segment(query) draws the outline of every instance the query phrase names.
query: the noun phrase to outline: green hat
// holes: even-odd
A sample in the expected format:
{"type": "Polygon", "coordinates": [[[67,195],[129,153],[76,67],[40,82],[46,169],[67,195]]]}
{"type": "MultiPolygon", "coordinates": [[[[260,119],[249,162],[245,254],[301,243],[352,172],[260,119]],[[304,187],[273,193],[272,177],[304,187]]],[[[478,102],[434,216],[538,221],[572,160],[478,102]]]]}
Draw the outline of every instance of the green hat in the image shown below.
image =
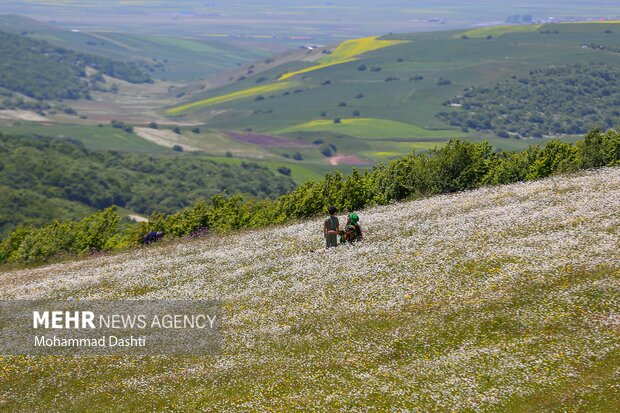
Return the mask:
{"type": "Polygon", "coordinates": [[[351,222],[353,223],[357,223],[359,220],[359,218],[357,214],[353,213],[349,216],[351,222]]]}

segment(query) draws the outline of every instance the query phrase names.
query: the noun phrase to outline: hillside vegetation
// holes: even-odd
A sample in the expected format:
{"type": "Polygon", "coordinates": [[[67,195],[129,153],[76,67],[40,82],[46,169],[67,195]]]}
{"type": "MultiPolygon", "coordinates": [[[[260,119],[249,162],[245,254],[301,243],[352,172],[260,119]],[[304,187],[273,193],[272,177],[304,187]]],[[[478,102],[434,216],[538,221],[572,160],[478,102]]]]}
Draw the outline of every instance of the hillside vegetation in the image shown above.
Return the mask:
{"type": "MultiPolygon", "coordinates": [[[[387,150],[406,154],[395,143],[408,142],[411,146],[436,140],[437,134],[443,134],[441,141],[448,141],[447,136],[469,136],[475,129],[480,131],[475,138],[486,139],[499,148],[513,148],[519,141],[507,137],[539,138],[543,135],[579,135],[594,127],[605,128],[617,126],[617,116],[611,113],[615,104],[617,68],[620,61],[620,25],[610,22],[598,24],[565,24],[525,25],[427,33],[397,34],[348,40],[338,45],[310,51],[294,61],[276,61],[269,65],[251,65],[220,87],[194,90],[183,103],[168,108],[167,114],[176,120],[197,121],[207,119],[210,128],[237,129],[247,128],[260,132],[283,133],[292,138],[298,137],[306,125],[313,125],[312,132],[318,136],[322,132],[363,139],[363,130],[354,130],[338,120],[359,118],[374,119],[371,128],[378,129],[386,122],[399,122],[413,126],[414,132],[403,129],[395,137],[388,130],[381,144],[389,146],[387,150]],[[469,104],[470,110],[446,108],[445,103],[464,94],[468,96],[475,93],[477,98],[471,102],[464,97],[463,105],[469,104]],[[517,119],[508,119],[501,110],[515,110],[517,119]],[[485,109],[477,107],[483,100],[491,105],[485,109]],[[527,122],[531,117],[536,121],[533,128],[527,122]],[[575,107],[574,112],[564,111],[569,107],[575,107]],[[471,117],[478,123],[468,122],[471,117]]],[[[374,161],[381,159],[370,150],[364,154],[374,161]]]]}
{"type": "Polygon", "coordinates": [[[620,317],[620,169],[611,168],[574,175],[465,192],[365,210],[360,213],[366,237],[364,243],[323,251],[322,219],[278,227],[178,243],[106,257],[0,274],[1,299],[222,299],[222,353],[213,356],[161,357],[0,357],[0,408],[9,411],[45,411],[86,412],[103,410],[197,411],[218,412],[261,411],[283,412],[305,411],[542,412],[617,412],[620,406],[620,317]]]}
{"type": "Polygon", "coordinates": [[[373,37],[347,40],[338,45],[333,52],[327,54],[319,60],[317,65],[291,72],[286,73],[279,77],[279,80],[285,80],[295,76],[311,72],[333,66],[358,60],[359,56],[372,51],[404,43],[408,41],[390,40],[380,40],[377,35],[373,37]]]}
{"type": "Polygon", "coordinates": [[[150,77],[134,64],[117,61],[102,57],[77,52],[54,46],[46,41],[36,40],[23,36],[0,32],[0,54],[2,58],[0,62],[0,87],[38,100],[61,99],[73,99],[88,98],[95,82],[103,82],[102,74],[134,83],[152,82],[150,77]],[[91,67],[99,73],[99,77],[87,78],[86,67],[91,67]]]}
{"type": "Polygon", "coordinates": [[[493,130],[498,136],[506,138],[510,135],[521,137],[535,137],[540,138],[544,135],[571,134],[581,134],[594,127],[611,128],[620,123],[620,70],[617,66],[598,64],[588,65],[567,65],[535,70],[522,77],[513,76],[505,81],[494,86],[481,88],[473,87],[466,89],[462,95],[446,101],[444,105],[458,105],[463,109],[451,112],[441,112],[437,116],[453,125],[478,130],[493,130]]]}
{"type": "Polygon", "coordinates": [[[134,31],[136,22],[130,27],[118,30],[111,30],[107,27],[76,31],[65,30],[56,25],[49,25],[23,16],[9,15],[0,15],[0,31],[15,34],[25,34],[30,38],[47,41],[55,46],[91,55],[101,56],[117,61],[132,62],[138,65],[153,78],[178,81],[192,81],[227,70],[232,70],[243,64],[248,64],[256,60],[266,57],[270,54],[285,49],[285,45],[279,45],[279,41],[260,39],[218,36],[214,37],[205,37],[203,33],[188,36],[179,32],[179,26],[165,35],[160,31],[161,27],[156,25],[146,25],[150,28],[158,27],[157,34],[148,34],[134,31]]]}
{"type": "Polygon", "coordinates": [[[340,210],[353,211],[373,205],[383,205],[402,200],[465,190],[485,185],[496,185],[543,178],[558,173],[574,172],[583,169],[618,165],[620,161],[620,133],[612,131],[605,133],[595,130],[574,145],[552,140],[543,147],[534,144],[524,152],[496,152],[487,142],[479,143],[451,141],[444,147],[421,153],[412,153],[408,156],[363,172],[356,170],[345,178],[340,172],[326,174],[324,179],[316,182],[310,181],[273,200],[244,199],[241,195],[229,197],[217,195],[208,202],[202,200],[178,213],[171,215],[153,213],[148,221],[127,227],[118,225],[118,216],[112,207],[77,222],[58,222],[39,228],[19,227],[0,243],[0,263],[40,263],[61,254],[82,254],[94,251],[118,250],[141,243],[145,234],[151,231],[161,231],[168,237],[191,236],[205,231],[226,232],[231,230],[255,228],[284,223],[292,219],[313,217],[324,213],[329,205],[335,205],[340,210]]]}
{"type": "Polygon", "coordinates": [[[219,193],[242,194],[259,199],[281,195],[293,188],[293,182],[287,177],[275,174],[266,168],[249,162],[236,165],[215,162],[198,156],[184,155],[150,155],[105,151],[90,151],[77,141],[37,137],[0,135],[0,185],[3,195],[0,201],[0,235],[6,235],[19,224],[48,224],[56,220],[81,218],[96,209],[103,209],[113,205],[124,207],[141,214],[149,214],[155,211],[173,213],[219,193]]]}

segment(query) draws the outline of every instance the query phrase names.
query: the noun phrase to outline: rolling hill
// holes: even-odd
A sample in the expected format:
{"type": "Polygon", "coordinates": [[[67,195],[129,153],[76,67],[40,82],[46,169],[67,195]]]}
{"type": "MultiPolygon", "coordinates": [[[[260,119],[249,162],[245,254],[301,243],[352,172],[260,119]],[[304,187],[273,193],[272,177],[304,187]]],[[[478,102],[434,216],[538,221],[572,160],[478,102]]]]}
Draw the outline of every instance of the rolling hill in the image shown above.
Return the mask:
{"type": "MultiPolygon", "coordinates": [[[[260,68],[249,67],[244,76],[237,77],[223,87],[192,91],[186,102],[168,108],[166,114],[175,120],[203,122],[211,128],[250,129],[263,133],[283,134],[293,138],[311,135],[328,140],[338,146],[334,136],[341,136],[364,139],[364,155],[372,161],[381,160],[380,153],[391,152],[402,153],[404,141],[408,150],[425,148],[429,143],[452,137],[487,139],[496,147],[518,147],[524,143],[518,140],[501,138],[495,134],[503,129],[490,130],[476,125],[466,128],[466,122],[451,122],[449,116],[437,116],[442,112],[457,114],[464,109],[458,106],[458,97],[472,88],[479,90],[491,88],[508,80],[526,78],[536,71],[550,72],[555,67],[570,68],[577,64],[586,67],[616,67],[620,61],[620,26],[614,22],[504,26],[469,30],[391,35],[350,40],[333,47],[311,50],[297,60],[260,68]],[[452,107],[443,105],[452,100],[456,102],[452,107]]],[[[598,95],[585,93],[573,96],[582,105],[604,110],[610,101],[598,99],[598,95]]],[[[591,122],[587,119],[574,131],[595,126],[604,128],[617,126],[617,119],[604,116],[591,122]]],[[[534,90],[533,94],[550,94],[550,99],[561,100],[567,97],[553,94],[564,93],[550,83],[547,89],[534,90]]],[[[525,138],[540,137],[539,131],[519,127],[525,138]]],[[[539,109],[553,112],[552,106],[539,109]]],[[[500,88],[493,96],[503,94],[500,88]]],[[[501,113],[488,113],[492,117],[501,113]]]]}
{"type": "Polygon", "coordinates": [[[18,225],[39,225],[61,220],[82,218],[95,210],[115,205],[126,208],[132,213],[146,215],[156,211],[172,213],[220,193],[232,195],[241,193],[259,199],[278,196],[290,190],[294,185],[290,178],[250,162],[216,162],[203,156],[183,155],[173,152],[155,154],[109,151],[92,151],[87,149],[78,141],[67,139],[63,140],[34,136],[14,136],[0,134],[0,191],[0,238],[5,237],[18,225]]]}
{"type": "Polygon", "coordinates": [[[215,72],[204,69],[197,61],[207,64],[217,55],[226,56],[206,39],[153,38],[140,34],[72,32],[28,22],[28,38],[51,38],[105,54],[106,47],[125,50],[119,56],[152,65],[184,61],[188,66],[164,72],[180,74],[175,82],[159,80],[154,72],[155,83],[138,85],[115,80],[116,93],[92,92],[93,100],[83,100],[71,105],[81,117],[65,115],[63,107],[54,109],[57,114],[35,119],[24,113],[0,113],[0,131],[12,133],[27,133],[79,139],[92,149],[152,152],[168,152],[175,144],[218,161],[241,163],[248,158],[275,171],[284,165],[298,184],[338,168],[348,174],[355,167],[391,161],[415,150],[426,151],[456,138],[490,142],[495,148],[521,150],[533,142],[544,142],[551,134],[570,142],[592,127],[617,128],[616,85],[590,87],[586,84],[614,75],[620,60],[620,25],[614,22],[503,26],[426,33],[396,34],[351,39],[334,46],[299,49],[257,60],[230,71],[215,72]],[[128,134],[108,126],[114,119],[135,126],[140,133],[128,134]],[[557,86],[567,82],[577,83],[580,93],[572,97],[568,88],[557,86]],[[153,122],[160,125],[158,136],[146,126],[153,122]],[[205,80],[196,80],[203,71],[213,74],[205,80]],[[102,36],[112,42],[93,40],[90,35],[102,36]],[[184,133],[171,133],[178,126],[184,133]],[[482,105],[482,110],[467,110],[482,105]],[[175,62],[170,55],[178,52],[175,62]],[[574,105],[564,103],[573,98],[574,105]]]}
{"type": "Polygon", "coordinates": [[[281,51],[285,48],[276,42],[261,42],[256,40],[212,37],[163,35],[119,32],[104,30],[66,30],[58,26],[48,24],[21,16],[11,15],[0,15],[0,30],[9,33],[26,35],[31,39],[47,41],[55,46],[90,54],[142,65],[153,78],[176,81],[190,81],[205,78],[219,72],[232,69],[281,51]]]}
{"type": "Polygon", "coordinates": [[[34,40],[23,36],[0,32],[0,52],[3,58],[0,64],[0,87],[10,92],[14,92],[38,100],[52,100],[90,98],[90,92],[96,82],[105,82],[103,75],[112,77],[132,83],[146,83],[153,82],[145,72],[135,64],[116,61],[98,56],[80,53],[55,46],[45,41],[34,40]],[[97,73],[89,77],[87,73],[88,68],[97,73]]]}
{"type": "Polygon", "coordinates": [[[361,244],[324,251],[319,219],[267,229],[168,244],[118,255],[0,273],[1,299],[222,299],[222,353],[209,356],[150,356],[40,357],[6,356],[0,357],[0,407],[12,411],[46,411],[49,405],[66,412],[110,410],[245,411],[438,411],[524,412],[555,411],[617,412],[620,402],[617,380],[620,371],[619,290],[620,268],[620,169],[610,168],[540,181],[487,188],[360,211],[366,240],[361,244]]]}

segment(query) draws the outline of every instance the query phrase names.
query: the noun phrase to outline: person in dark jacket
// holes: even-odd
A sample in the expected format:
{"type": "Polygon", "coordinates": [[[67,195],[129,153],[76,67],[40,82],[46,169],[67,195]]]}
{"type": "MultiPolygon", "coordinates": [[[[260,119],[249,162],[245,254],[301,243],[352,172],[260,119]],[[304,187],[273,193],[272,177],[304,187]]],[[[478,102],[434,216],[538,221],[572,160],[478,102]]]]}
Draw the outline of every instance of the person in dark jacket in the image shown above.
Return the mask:
{"type": "Polygon", "coordinates": [[[143,243],[147,245],[160,240],[163,238],[163,232],[159,231],[159,232],[154,231],[147,233],[143,240],[143,243]]]}
{"type": "Polygon", "coordinates": [[[324,236],[326,240],[326,248],[335,247],[338,245],[339,223],[338,219],[335,214],[336,214],[336,209],[334,206],[330,206],[328,209],[330,216],[325,219],[324,224],[324,236]]]}

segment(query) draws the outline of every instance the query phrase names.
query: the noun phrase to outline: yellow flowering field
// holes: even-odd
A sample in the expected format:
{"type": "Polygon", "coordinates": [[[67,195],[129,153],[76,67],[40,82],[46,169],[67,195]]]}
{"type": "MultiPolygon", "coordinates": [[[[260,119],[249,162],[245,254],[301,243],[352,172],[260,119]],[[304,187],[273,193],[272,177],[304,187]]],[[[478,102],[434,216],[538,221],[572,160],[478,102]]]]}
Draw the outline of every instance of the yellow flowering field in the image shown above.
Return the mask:
{"type": "Polygon", "coordinates": [[[282,82],[280,83],[276,83],[258,86],[206,99],[177,106],[167,110],[168,115],[179,115],[205,108],[206,107],[241,99],[257,96],[264,93],[269,93],[287,89],[294,88],[300,84],[296,82],[282,82]]]}
{"type": "Polygon", "coordinates": [[[298,75],[307,73],[328,67],[357,60],[358,56],[368,52],[399,44],[408,43],[408,41],[398,40],[380,40],[378,36],[347,40],[343,42],[330,54],[320,59],[319,64],[282,75],[278,80],[285,80],[298,75]]]}

